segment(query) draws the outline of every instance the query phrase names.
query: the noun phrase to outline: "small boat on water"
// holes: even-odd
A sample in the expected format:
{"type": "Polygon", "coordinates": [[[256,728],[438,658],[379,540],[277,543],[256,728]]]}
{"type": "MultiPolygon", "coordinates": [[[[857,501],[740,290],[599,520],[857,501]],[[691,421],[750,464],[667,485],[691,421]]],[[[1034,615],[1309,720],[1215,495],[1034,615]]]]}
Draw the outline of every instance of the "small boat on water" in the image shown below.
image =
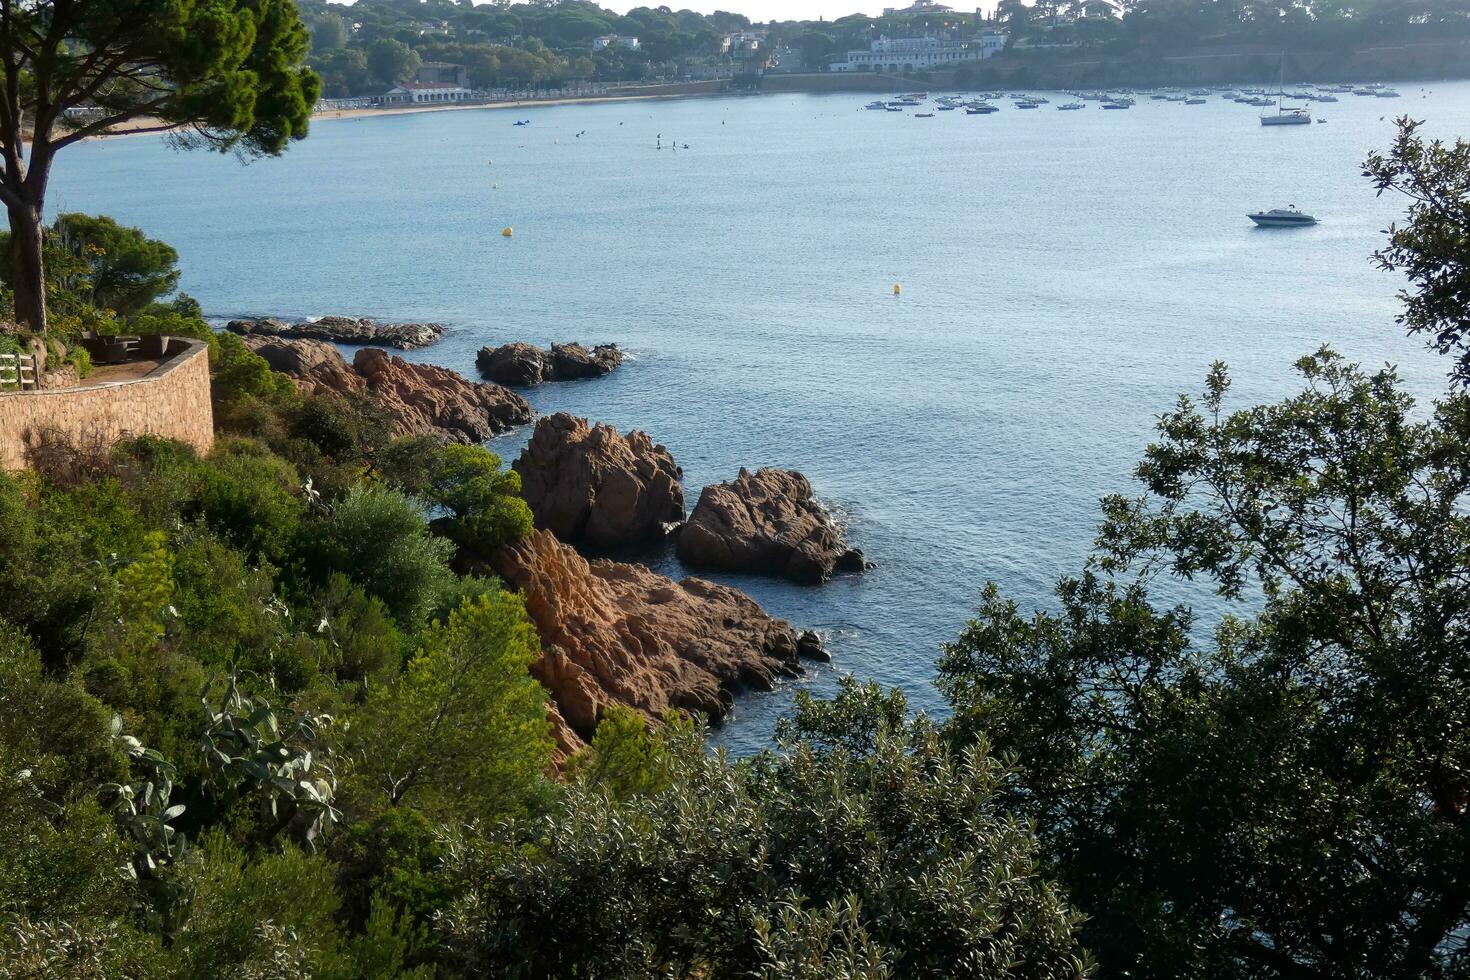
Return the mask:
{"type": "Polygon", "coordinates": [[[1183,104],[1188,105],[1195,105],[1206,104],[1207,99],[1202,97],[1191,97],[1184,100],[1183,104]]]}
{"type": "Polygon", "coordinates": [[[889,107],[884,101],[879,100],[870,103],[865,106],[865,109],[870,110],[885,110],[889,107]]]}
{"type": "Polygon", "coordinates": [[[1319,93],[1314,96],[1315,101],[1326,103],[1335,103],[1339,101],[1335,95],[1328,93],[1319,93]]]}
{"type": "Polygon", "coordinates": [[[931,112],[925,112],[923,113],[918,113],[914,114],[914,118],[935,118],[935,113],[931,112]]]}
{"type": "Polygon", "coordinates": [[[1258,227],[1297,227],[1317,224],[1317,219],[1312,215],[1302,212],[1293,205],[1289,205],[1286,209],[1277,208],[1267,211],[1252,213],[1247,215],[1258,227]]]}
{"type": "Polygon", "coordinates": [[[1375,97],[1380,98],[1398,98],[1402,96],[1396,91],[1389,88],[1383,88],[1374,92],[1375,97]]]}
{"type": "Polygon", "coordinates": [[[998,107],[987,103],[979,103],[979,104],[967,106],[965,110],[967,114],[973,115],[978,114],[991,114],[999,111],[998,107]]]}
{"type": "Polygon", "coordinates": [[[1102,103],[1101,108],[1108,110],[1113,110],[1130,109],[1132,102],[1109,100],[1102,103]]]}
{"type": "Polygon", "coordinates": [[[1290,108],[1279,106],[1276,114],[1263,114],[1260,118],[1260,125],[1265,126],[1302,125],[1311,124],[1313,120],[1309,112],[1303,108],[1290,108]]]}
{"type": "Polygon", "coordinates": [[[1020,109],[1035,109],[1039,108],[1039,104],[1031,101],[1022,101],[1014,103],[1015,108],[1020,109]]]}
{"type": "Polygon", "coordinates": [[[1058,111],[1070,111],[1081,110],[1085,108],[1085,102],[1076,101],[1062,104],[1057,107],[1058,111]]]}

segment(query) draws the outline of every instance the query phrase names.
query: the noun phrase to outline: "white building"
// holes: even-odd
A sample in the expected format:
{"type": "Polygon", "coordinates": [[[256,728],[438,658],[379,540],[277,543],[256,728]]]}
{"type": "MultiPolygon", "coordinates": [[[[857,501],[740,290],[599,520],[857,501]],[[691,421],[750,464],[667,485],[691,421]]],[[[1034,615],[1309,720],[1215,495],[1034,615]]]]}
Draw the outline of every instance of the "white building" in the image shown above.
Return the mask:
{"type": "Polygon", "coordinates": [[[469,88],[453,83],[438,83],[408,82],[390,89],[375,100],[379,105],[402,105],[458,102],[468,100],[473,94],[469,88]]]}
{"type": "Polygon", "coordinates": [[[931,37],[890,39],[884,38],[871,42],[869,51],[849,51],[846,61],[832,63],[831,70],[837,72],[871,72],[910,73],[983,60],[1000,52],[1005,47],[1007,33],[988,30],[967,41],[931,37]]]}
{"type": "Polygon", "coordinates": [[[884,16],[932,14],[952,12],[952,8],[931,0],[917,0],[908,7],[904,8],[884,8],[884,16]]]}
{"type": "Polygon", "coordinates": [[[610,47],[618,46],[631,50],[639,50],[641,41],[636,37],[631,36],[607,35],[592,39],[594,50],[604,50],[610,47]]]}

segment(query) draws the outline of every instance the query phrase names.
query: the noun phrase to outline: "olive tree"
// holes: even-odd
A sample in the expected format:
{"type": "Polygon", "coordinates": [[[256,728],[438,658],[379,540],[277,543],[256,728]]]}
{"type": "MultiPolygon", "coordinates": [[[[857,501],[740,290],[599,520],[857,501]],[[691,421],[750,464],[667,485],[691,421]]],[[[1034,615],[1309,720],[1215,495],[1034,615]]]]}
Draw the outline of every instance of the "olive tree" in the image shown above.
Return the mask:
{"type": "Polygon", "coordinates": [[[181,146],[203,146],[250,155],[277,154],[306,133],[311,110],[319,92],[319,79],[301,64],[310,40],[292,0],[0,0],[0,199],[9,213],[15,316],[40,333],[46,330],[42,217],[55,153],[74,143],[131,124],[134,131],[173,132],[181,146]]]}

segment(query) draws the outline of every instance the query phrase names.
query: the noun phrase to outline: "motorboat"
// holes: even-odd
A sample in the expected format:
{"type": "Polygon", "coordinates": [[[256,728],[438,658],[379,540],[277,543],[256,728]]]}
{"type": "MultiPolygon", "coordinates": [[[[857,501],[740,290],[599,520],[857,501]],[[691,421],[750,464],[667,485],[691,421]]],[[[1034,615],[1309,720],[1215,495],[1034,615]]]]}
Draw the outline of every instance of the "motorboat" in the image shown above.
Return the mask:
{"type": "Polygon", "coordinates": [[[1374,92],[1375,97],[1380,98],[1397,98],[1401,97],[1398,92],[1390,88],[1383,88],[1374,92]]]}
{"type": "Polygon", "coordinates": [[[1101,108],[1107,110],[1116,110],[1127,109],[1131,107],[1132,103],[1125,101],[1109,100],[1102,103],[1101,108]]]}
{"type": "Polygon", "coordinates": [[[1277,208],[1266,211],[1247,214],[1249,218],[1259,227],[1296,227],[1314,225],[1318,222],[1316,218],[1297,209],[1293,204],[1285,208],[1277,208]]]}
{"type": "Polygon", "coordinates": [[[1326,103],[1336,103],[1340,100],[1334,95],[1329,92],[1320,92],[1314,96],[1315,101],[1326,103]]]}
{"type": "Polygon", "coordinates": [[[924,113],[918,113],[914,114],[914,118],[935,118],[935,113],[931,112],[926,112],[924,113]]]}
{"type": "Polygon", "coordinates": [[[982,102],[982,103],[967,106],[965,110],[967,114],[991,114],[999,111],[998,107],[990,104],[982,102]]]}
{"type": "Polygon", "coordinates": [[[1085,102],[1076,101],[1062,104],[1057,107],[1058,111],[1070,111],[1081,110],[1085,108],[1085,102]]]}
{"type": "Polygon", "coordinates": [[[869,103],[865,107],[866,110],[886,110],[888,107],[887,103],[881,100],[880,100],[869,103]]]}
{"type": "Polygon", "coordinates": [[[1020,109],[1035,109],[1039,108],[1039,104],[1031,101],[1019,101],[1014,103],[1015,108],[1020,109]]]}
{"type": "Polygon", "coordinates": [[[1202,97],[1191,97],[1184,100],[1184,104],[1189,105],[1198,105],[1207,103],[1207,99],[1202,97]]]}

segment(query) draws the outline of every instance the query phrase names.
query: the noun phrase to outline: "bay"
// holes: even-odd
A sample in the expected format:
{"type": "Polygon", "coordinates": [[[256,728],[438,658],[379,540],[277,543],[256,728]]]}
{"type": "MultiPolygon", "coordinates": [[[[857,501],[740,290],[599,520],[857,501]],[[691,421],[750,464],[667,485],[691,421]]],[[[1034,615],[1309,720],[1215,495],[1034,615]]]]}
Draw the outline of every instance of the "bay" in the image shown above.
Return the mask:
{"type": "MultiPolygon", "coordinates": [[[[713,576],[747,590],[771,612],[825,633],[835,661],[774,692],[744,696],[718,738],[742,753],[763,745],[799,683],[826,694],[844,672],[904,688],[917,708],[941,708],[930,683],[939,645],[958,634],[988,579],[1025,605],[1048,605],[1056,576],[1079,570],[1092,540],[1100,495],[1134,489],[1129,473],[1178,391],[1197,392],[1212,360],[1230,362],[1239,406],[1293,392],[1292,360],[1326,342],[1365,364],[1395,363],[1417,394],[1439,391],[1446,366],[1395,326],[1397,279],[1369,261],[1405,202],[1375,195],[1359,168],[1367,152],[1390,144],[1395,114],[1412,113],[1439,137],[1470,133],[1470,82],[1401,86],[1402,100],[1350,97],[1312,109],[1325,124],[1261,128],[1254,109],[1214,99],[1202,107],[1144,100],[1128,111],[1056,112],[1054,106],[982,116],[863,112],[861,95],[768,96],[428,113],[321,122],[283,157],[242,165],[207,153],[178,153],[157,137],[126,137],[77,145],[57,160],[50,208],[108,214],[178,248],[185,289],[213,316],[346,314],[450,324],[442,343],[410,355],[473,375],[476,350],[514,340],[618,342],[635,358],[610,378],[535,389],[531,403],[649,432],[683,465],[691,506],[701,486],[765,464],[802,470],[878,568],[816,589],[738,576],[713,576]],[[1308,229],[1256,230],[1244,214],[1293,202],[1322,221],[1308,229]]],[[[684,574],[667,550],[640,556],[668,575],[684,574]]],[[[530,433],[521,429],[494,444],[509,460],[530,433]]],[[[1208,594],[1181,591],[1204,610],[1219,611],[1208,594]]]]}

